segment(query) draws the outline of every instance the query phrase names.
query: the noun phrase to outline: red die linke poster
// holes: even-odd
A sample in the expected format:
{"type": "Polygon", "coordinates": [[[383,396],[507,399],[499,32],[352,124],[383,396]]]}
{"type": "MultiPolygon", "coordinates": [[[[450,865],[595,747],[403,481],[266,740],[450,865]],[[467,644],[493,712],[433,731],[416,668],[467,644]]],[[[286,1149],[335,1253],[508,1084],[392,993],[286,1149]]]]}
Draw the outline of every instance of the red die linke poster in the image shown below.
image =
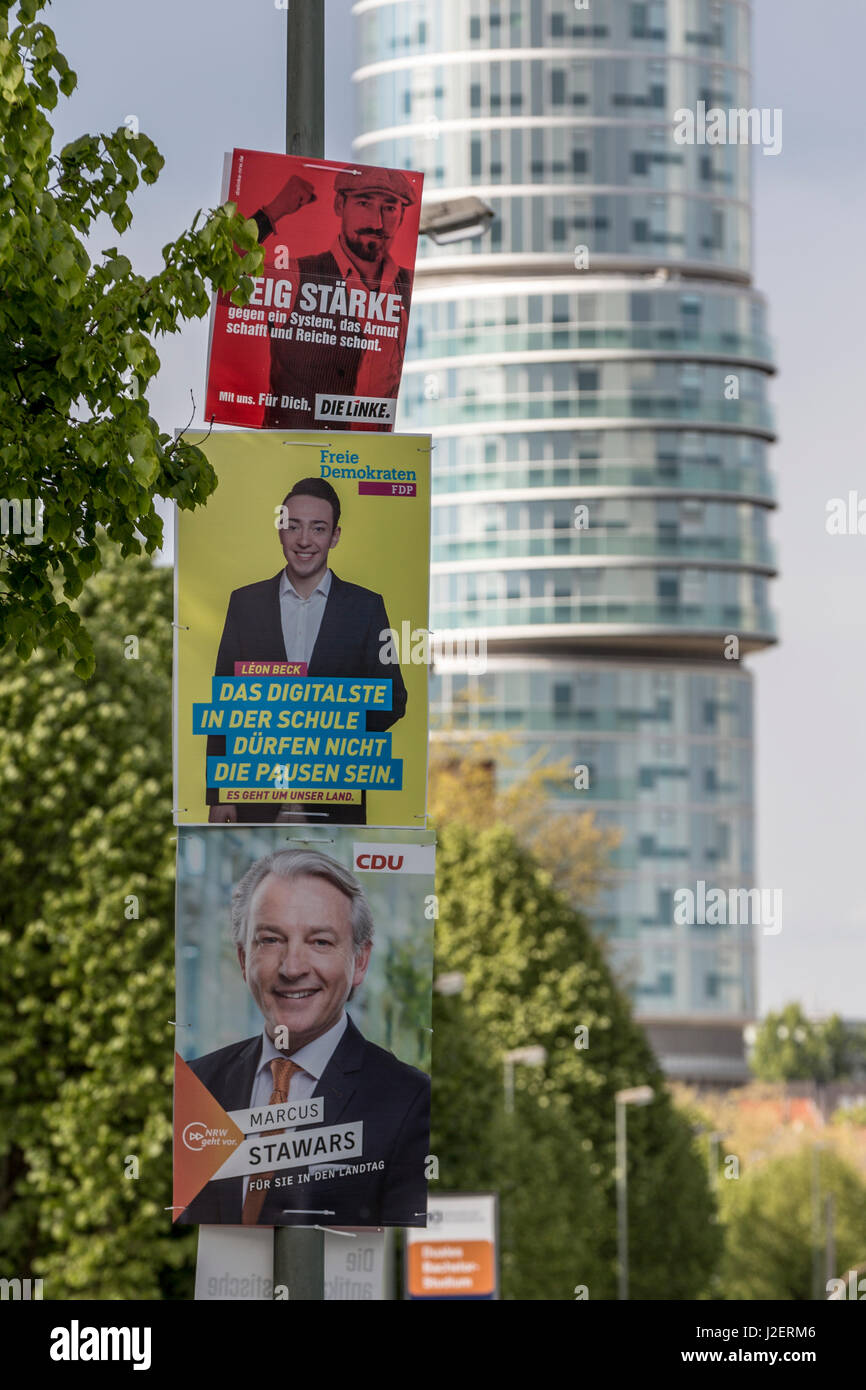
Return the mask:
{"type": "Polygon", "coordinates": [[[213,312],[206,407],[206,417],[220,423],[277,429],[393,430],[406,341],[419,226],[423,174],[242,150],[233,151],[227,195],[245,217],[255,220],[266,263],[248,306],[236,306],[220,291],[213,312]]]}

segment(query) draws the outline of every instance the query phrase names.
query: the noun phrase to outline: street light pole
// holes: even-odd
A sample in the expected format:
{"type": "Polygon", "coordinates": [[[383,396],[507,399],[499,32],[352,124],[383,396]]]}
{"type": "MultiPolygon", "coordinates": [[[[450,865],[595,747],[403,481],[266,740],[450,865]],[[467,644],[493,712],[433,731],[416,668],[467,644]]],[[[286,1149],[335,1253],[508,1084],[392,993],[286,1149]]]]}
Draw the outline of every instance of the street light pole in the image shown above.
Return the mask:
{"type": "Polygon", "coordinates": [[[505,1111],[510,1114],[514,1112],[514,1068],[516,1064],[535,1066],[543,1066],[547,1059],[547,1050],[541,1045],[532,1045],[507,1051],[503,1056],[504,1077],[505,1111]]]}
{"type": "Polygon", "coordinates": [[[298,0],[287,9],[287,27],[286,154],[324,158],[325,130],[325,55],[324,0],[298,0]]]}
{"type": "MultiPolygon", "coordinates": [[[[286,114],[286,153],[295,156],[324,157],[324,125],[325,103],[324,80],[324,0],[299,0],[287,9],[286,114]]],[[[273,1284],[287,1288],[291,1300],[324,1301],[324,1229],[315,1227],[276,1227],[274,1231],[273,1284]]]]}
{"type": "Polygon", "coordinates": [[[628,1300],[629,1275],[628,1260],[627,1183],[627,1147],[626,1106],[617,1096],[615,1109],[616,1179],[617,1231],[618,1266],[618,1300],[623,1301],[628,1300]]]}
{"type": "Polygon", "coordinates": [[[654,1097],[653,1087],[644,1085],[615,1092],[615,1148],[617,1216],[618,1286],[618,1300],[627,1301],[629,1297],[628,1201],[627,1196],[627,1142],[626,1109],[628,1104],[647,1105],[654,1097]]]}

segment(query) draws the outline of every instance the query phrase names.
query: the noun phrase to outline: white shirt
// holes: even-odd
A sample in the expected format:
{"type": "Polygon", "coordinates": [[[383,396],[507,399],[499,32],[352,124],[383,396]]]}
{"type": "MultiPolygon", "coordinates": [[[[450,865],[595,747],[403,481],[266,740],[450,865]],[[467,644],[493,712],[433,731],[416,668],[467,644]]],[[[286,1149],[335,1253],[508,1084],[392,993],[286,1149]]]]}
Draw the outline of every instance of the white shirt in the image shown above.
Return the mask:
{"type": "Polygon", "coordinates": [[[304,662],[309,664],[320,628],[332,582],[332,573],[328,568],[313,593],[306,600],[298,594],[284,569],[280,577],[279,594],[281,621],[286,657],[289,662],[304,662]]]}
{"type": "MultiPolygon", "coordinates": [[[[290,1079],[287,1100],[292,1102],[311,1098],[314,1091],[347,1027],[348,1016],[344,1013],[333,1027],[292,1054],[290,1059],[304,1070],[294,1072],[290,1079]]],[[[268,1033],[263,1029],[260,1061],[252,1085],[249,1104],[251,1109],[267,1106],[273,1091],[273,1076],[270,1066],[272,1058],[286,1058],[286,1053],[278,1051],[268,1033]]],[[[243,1200],[246,1200],[250,1177],[244,1177],[243,1200]]]]}

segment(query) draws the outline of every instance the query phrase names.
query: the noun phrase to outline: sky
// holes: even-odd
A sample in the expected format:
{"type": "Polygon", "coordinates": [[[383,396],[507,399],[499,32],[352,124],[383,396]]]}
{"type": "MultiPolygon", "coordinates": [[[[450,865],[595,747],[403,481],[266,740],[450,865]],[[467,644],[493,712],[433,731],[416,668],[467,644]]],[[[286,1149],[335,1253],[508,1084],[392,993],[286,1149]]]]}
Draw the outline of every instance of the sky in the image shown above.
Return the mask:
{"type": "MultiPolygon", "coordinates": [[[[863,438],[866,190],[862,154],[862,54],[866,46],[866,5],[857,0],[754,0],[752,104],[783,111],[783,150],[775,157],[754,154],[755,283],[768,296],[779,371],[771,389],[781,435],[773,457],[781,504],[771,524],[782,567],[772,591],[782,639],[777,647],[750,659],[756,695],[757,886],[783,890],[783,924],[779,934],[760,938],[760,1012],[799,998],[809,1012],[865,1018],[866,934],[866,619],[866,536],[826,533],[827,502],[857,490],[866,499],[863,438]]],[[[167,160],[158,184],[135,195],[133,223],[122,244],[138,272],[151,273],[161,266],[161,247],[187,227],[196,211],[219,203],[223,153],[234,146],[276,150],[284,148],[285,13],[269,0],[55,0],[46,16],[79,79],[79,90],[53,114],[60,144],[86,131],[114,129],[134,115],[167,160]]],[[[164,365],[150,396],[154,414],[165,431],[185,424],[202,410],[208,329],[204,320],[157,344],[164,365]]],[[[326,157],[350,159],[353,118],[351,13],[349,0],[326,0],[326,157]]],[[[119,243],[110,226],[96,248],[119,243]]]]}

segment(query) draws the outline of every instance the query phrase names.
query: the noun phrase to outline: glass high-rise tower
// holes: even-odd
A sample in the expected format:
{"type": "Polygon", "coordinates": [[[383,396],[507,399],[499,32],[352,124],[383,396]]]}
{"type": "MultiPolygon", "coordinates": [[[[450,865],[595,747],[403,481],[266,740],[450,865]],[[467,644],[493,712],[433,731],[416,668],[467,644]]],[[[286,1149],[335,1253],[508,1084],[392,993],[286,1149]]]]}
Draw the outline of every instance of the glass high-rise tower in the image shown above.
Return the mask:
{"type": "Polygon", "coordinates": [[[454,659],[434,680],[434,722],[467,730],[509,730],[518,745],[558,765],[588,768],[588,788],[563,777],[560,801],[624,832],[595,922],[670,1073],[729,1081],[745,1074],[740,1033],[755,1009],[754,925],[678,923],[673,905],[679,888],[749,889],[754,883],[752,679],[747,658],[776,639],[768,589],[776,567],[767,524],[776,502],[768,455],[775,434],[766,390],[774,368],[763,299],[751,283],[751,149],[743,145],[679,144],[674,137],[676,110],[749,108],[750,5],[741,0],[361,0],[356,4],[359,161],[424,170],[427,200],[479,195],[495,210],[495,220],[481,239],[421,247],[398,428],[434,431],[433,629],[465,629],[488,643],[483,675],[454,659]]]}

